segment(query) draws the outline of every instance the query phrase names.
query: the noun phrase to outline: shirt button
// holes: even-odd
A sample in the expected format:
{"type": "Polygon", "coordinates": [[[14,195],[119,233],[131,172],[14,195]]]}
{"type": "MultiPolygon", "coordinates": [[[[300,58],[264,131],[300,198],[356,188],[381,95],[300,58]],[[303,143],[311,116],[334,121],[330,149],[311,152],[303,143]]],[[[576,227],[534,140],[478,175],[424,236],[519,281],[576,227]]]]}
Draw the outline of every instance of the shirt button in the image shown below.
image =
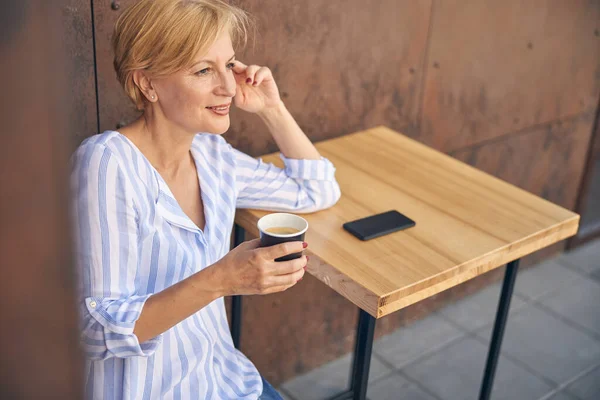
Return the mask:
{"type": "Polygon", "coordinates": [[[94,301],[92,301],[89,303],[90,307],[95,308],[97,305],[98,304],[94,301]]]}

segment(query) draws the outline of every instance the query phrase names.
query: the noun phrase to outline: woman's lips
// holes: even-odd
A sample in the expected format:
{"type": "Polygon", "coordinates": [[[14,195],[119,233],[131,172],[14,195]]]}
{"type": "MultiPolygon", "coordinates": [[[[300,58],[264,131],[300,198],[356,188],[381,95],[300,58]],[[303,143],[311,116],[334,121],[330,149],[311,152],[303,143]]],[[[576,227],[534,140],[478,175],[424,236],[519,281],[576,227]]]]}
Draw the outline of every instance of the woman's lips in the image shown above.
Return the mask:
{"type": "Polygon", "coordinates": [[[205,107],[214,113],[223,116],[228,115],[231,103],[227,104],[225,104],[221,105],[205,107]]]}

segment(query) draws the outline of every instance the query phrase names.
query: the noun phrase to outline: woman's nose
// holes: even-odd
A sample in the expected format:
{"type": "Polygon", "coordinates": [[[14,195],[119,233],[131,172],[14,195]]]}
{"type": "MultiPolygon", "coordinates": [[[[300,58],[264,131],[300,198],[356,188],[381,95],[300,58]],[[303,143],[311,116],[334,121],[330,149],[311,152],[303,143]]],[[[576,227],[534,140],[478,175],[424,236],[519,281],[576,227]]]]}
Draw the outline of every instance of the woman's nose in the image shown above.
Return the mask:
{"type": "Polygon", "coordinates": [[[221,74],[220,84],[218,87],[219,94],[225,96],[229,97],[233,97],[236,93],[236,82],[232,72],[228,71],[221,74]]]}

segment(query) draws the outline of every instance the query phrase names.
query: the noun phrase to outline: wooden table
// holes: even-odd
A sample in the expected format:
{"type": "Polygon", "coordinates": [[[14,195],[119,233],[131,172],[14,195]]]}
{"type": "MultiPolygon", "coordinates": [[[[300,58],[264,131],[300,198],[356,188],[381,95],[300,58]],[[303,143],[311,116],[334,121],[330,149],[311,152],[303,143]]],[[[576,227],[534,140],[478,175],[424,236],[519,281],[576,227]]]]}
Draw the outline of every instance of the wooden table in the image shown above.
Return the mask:
{"type": "MultiPolygon", "coordinates": [[[[502,289],[480,395],[480,399],[489,399],[520,258],[576,234],[579,222],[578,215],[432,149],[388,128],[380,127],[318,143],[316,147],[322,155],[334,163],[342,194],[340,201],[331,209],[304,215],[310,227],[305,240],[311,244],[307,252],[311,257],[307,271],[360,308],[360,312],[350,389],[334,399],[365,399],[375,323],[377,319],[508,263],[502,289]],[[360,241],[342,228],[344,222],[395,209],[416,221],[416,227],[364,242],[360,241]]],[[[268,212],[239,209],[236,216],[235,243],[243,241],[244,230],[257,236],[256,221],[268,212]]],[[[235,344],[239,346],[241,298],[233,299],[233,315],[232,332],[235,344]]],[[[277,153],[262,157],[264,161],[282,165],[277,153]]]]}

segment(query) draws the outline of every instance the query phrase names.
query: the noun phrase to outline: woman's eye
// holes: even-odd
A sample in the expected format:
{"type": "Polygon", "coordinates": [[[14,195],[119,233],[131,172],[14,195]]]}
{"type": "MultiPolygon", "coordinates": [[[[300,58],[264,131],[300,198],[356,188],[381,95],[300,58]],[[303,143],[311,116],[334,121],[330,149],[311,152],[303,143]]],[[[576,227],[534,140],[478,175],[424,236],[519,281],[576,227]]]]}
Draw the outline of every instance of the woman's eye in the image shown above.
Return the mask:
{"type": "Polygon", "coordinates": [[[228,64],[227,65],[227,69],[231,69],[230,70],[234,68],[235,64],[236,63],[232,62],[228,64]]]}
{"type": "Polygon", "coordinates": [[[200,69],[197,73],[196,71],[196,75],[205,75],[209,73],[210,72],[210,68],[205,68],[201,70],[200,69]]]}

